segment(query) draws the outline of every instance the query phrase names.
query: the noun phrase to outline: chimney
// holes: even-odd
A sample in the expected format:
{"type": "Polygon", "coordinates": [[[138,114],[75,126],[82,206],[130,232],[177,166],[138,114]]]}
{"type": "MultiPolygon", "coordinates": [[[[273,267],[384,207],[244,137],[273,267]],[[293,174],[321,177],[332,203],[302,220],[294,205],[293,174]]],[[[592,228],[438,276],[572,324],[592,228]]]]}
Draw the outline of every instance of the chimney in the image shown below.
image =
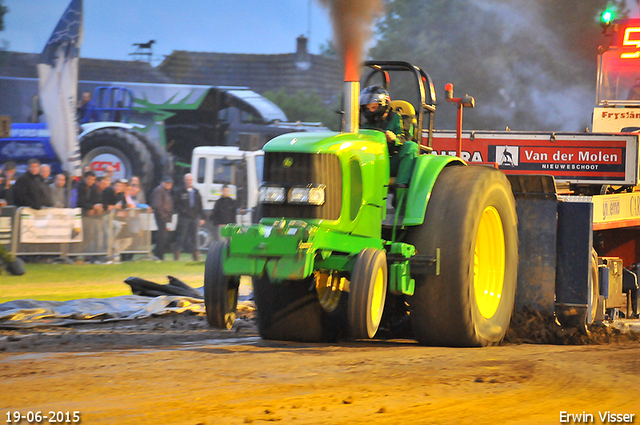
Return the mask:
{"type": "Polygon", "coordinates": [[[298,61],[306,61],[308,53],[307,50],[307,44],[308,40],[304,35],[300,35],[297,39],[297,48],[296,52],[298,59],[298,61]]]}
{"type": "Polygon", "coordinates": [[[297,39],[297,48],[295,58],[295,65],[298,70],[305,71],[309,69],[311,65],[310,60],[309,54],[307,50],[307,45],[308,39],[304,35],[300,35],[297,39]]]}

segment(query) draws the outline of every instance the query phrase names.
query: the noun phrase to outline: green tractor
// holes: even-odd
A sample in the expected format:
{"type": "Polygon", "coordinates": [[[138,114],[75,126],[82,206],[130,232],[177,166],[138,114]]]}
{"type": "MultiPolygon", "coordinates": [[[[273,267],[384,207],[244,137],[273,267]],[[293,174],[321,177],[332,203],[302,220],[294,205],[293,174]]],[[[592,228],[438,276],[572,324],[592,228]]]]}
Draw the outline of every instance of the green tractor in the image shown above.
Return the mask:
{"type": "MultiPolygon", "coordinates": [[[[252,276],[259,332],[264,339],[310,342],[332,341],[339,338],[412,337],[423,345],[484,346],[500,343],[506,333],[513,308],[517,277],[518,247],[515,204],[508,179],[498,170],[485,166],[468,166],[458,157],[431,155],[429,146],[423,146],[415,159],[409,187],[397,189],[390,178],[390,154],[383,131],[357,128],[359,82],[345,82],[345,132],[291,133],[274,138],[264,146],[264,181],[260,192],[259,223],[246,227],[230,224],[221,230],[228,242],[214,242],[209,248],[205,268],[204,285],[207,320],[212,327],[230,329],[235,319],[240,275],[252,276]]],[[[432,81],[424,71],[406,62],[365,62],[371,70],[366,81],[380,74],[386,87],[389,71],[406,71],[417,81],[418,105],[400,101],[404,120],[412,120],[413,139],[420,144],[424,128],[431,141],[436,100],[432,81]]]]}

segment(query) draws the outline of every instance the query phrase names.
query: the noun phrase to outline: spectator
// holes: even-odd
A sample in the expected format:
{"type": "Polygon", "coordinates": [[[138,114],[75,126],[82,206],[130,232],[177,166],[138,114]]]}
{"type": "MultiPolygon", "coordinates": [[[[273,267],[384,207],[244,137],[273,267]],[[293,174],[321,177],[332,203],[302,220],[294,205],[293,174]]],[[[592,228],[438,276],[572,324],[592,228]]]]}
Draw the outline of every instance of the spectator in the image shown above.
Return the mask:
{"type": "Polygon", "coordinates": [[[12,161],[8,161],[3,165],[3,170],[0,174],[0,199],[4,199],[9,205],[13,205],[13,184],[15,183],[16,175],[16,163],[12,161]]]}
{"type": "Polygon", "coordinates": [[[141,203],[145,204],[147,203],[145,194],[143,190],[141,190],[141,185],[140,180],[138,176],[132,176],[130,180],[132,187],[138,186],[138,189],[135,194],[136,195],[132,194],[133,199],[137,203],[141,203]]]}
{"type": "Polygon", "coordinates": [[[98,196],[97,188],[95,185],[96,179],[95,172],[90,170],[85,172],[82,180],[78,183],[77,190],[77,207],[81,207],[83,216],[90,216],[102,214],[103,207],[98,196]]]}
{"type": "Polygon", "coordinates": [[[174,260],[178,261],[182,250],[191,254],[194,261],[199,261],[199,249],[197,245],[197,234],[199,226],[204,225],[203,214],[202,197],[197,189],[193,188],[193,176],[188,172],[184,177],[184,187],[177,194],[175,200],[175,204],[178,215],[177,229],[176,230],[177,236],[176,245],[174,253],[174,260]]]}
{"type": "Polygon", "coordinates": [[[96,177],[95,183],[95,188],[96,198],[98,202],[102,205],[103,212],[107,209],[106,206],[104,191],[111,186],[111,181],[109,177],[103,175],[96,177]]]}
{"type": "Polygon", "coordinates": [[[227,224],[236,222],[236,212],[237,206],[236,202],[229,194],[229,189],[227,185],[224,185],[222,191],[222,195],[215,203],[211,217],[216,230],[214,237],[218,240],[221,240],[220,232],[220,228],[227,224]]]}
{"type": "Polygon", "coordinates": [[[113,183],[114,181],[114,176],[115,170],[113,166],[111,165],[106,165],[103,170],[103,176],[108,176],[113,183]]]}
{"type": "MultiPolygon", "coordinates": [[[[95,189],[95,198],[97,202],[101,207],[100,212],[98,212],[94,215],[96,230],[96,237],[97,250],[101,252],[106,252],[108,248],[108,242],[107,238],[109,225],[109,219],[108,214],[115,204],[112,200],[113,194],[113,190],[111,187],[111,181],[108,175],[103,175],[96,178],[95,189]]],[[[95,262],[102,263],[108,260],[105,256],[102,256],[94,258],[95,262]]]]}
{"type": "Polygon", "coordinates": [[[107,175],[103,175],[100,179],[99,185],[98,189],[100,198],[102,200],[104,211],[108,213],[109,212],[115,209],[117,204],[121,201],[118,196],[115,189],[115,185],[111,186],[111,178],[107,175]]]}
{"type": "Polygon", "coordinates": [[[84,92],[81,97],[78,103],[77,110],[77,119],[80,124],[89,122],[98,121],[97,113],[95,110],[95,105],[92,99],[92,96],[90,92],[84,92]]]}
{"type": "Polygon", "coordinates": [[[131,195],[133,191],[133,186],[131,185],[131,181],[128,181],[124,179],[120,179],[119,182],[121,182],[124,189],[123,190],[124,200],[127,206],[127,208],[138,208],[138,205],[131,195]]]}
{"type": "Polygon", "coordinates": [[[79,207],[78,202],[78,186],[86,172],[92,171],[91,165],[86,165],[82,167],[81,177],[75,176],[71,177],[71,181],[72,187],[71,195],[69,203],[71,208],[79,207]]]}
{"type": "Polygon", "coordinates": [[[40,174],[43,180],[43,181],[46,185],[50,185],[52,183],[52,179],[50,177],[51,172],[51,168],[49,164],[41,164],[40,169],[40,174]]]}
{"type": "Polygon", "coordinates": [[[68,195],[68,191],[66,187],[66,174],[60,173],[55,176],[55,181],[49,185],[50,193],[50,197],[52,202],[52,206],[58,208],[69,208],[68,195]]]}
{"type": "MultiPolygon", "coordinates": [[[[4,184],[4,178],[2,177],[3,173],[3,170],[1,166],[0,169],[0,212],[2,207],[7,205],[7,201],[1,196],[4,195],[3,186],[4,188],[3,182],[4,184]]],[[[1,270],[0,272],[1,274],[1,270]]]]}
{"type": "MultiPolygon", "coordinates": [[[[83,248],[85,252],[92,254],[97,252],[99,243],[102,249],[101,241],[103,233],[100,224],[99,218],[103,211],[103,205],[98,195],[95,172],[90,170],[83,173],[83,179],[77,184],[77,207],[82,208],[82,218],[84,238],[83,248]]],[[[95,261],[95,257],[86,255],[85,260],[89,262],[95,261]]]]}
{"type": "MultiPolygon", "coordinates": [[[[115,213],[112,217],[112,232],[111,239],[113,243],[114,250],[113,255],[116,262],[120,260],[120,252],[126,248],[124,244],[117,240],[122,230],[124,223],[126,223],[126,214],[123,210],[136,207],[135,205],[127,203],[125,194],[127,181],[123,179],[118,179],[114,184],[103,189],[103,200],[105,211],[109,212],[114,211],[115,213]]],[[[105,234],[108,234],[109,228],[109,219],[105,223],[105,234]]],[[[103,179],[103,185],[106,185],[105,180],[110,181],[106,175],[103,179]]]]}
{"type": "Polygon", "coordinates": [[[49,194],[48,188],[44,183],[39,173],[40,163],[38,159],[30,159],[28,162],[28,171],[19,177],[16,181],[13,188],[13,196],[14,204],[18,207],[30,207],[36,209],[40,209],[43,207],[47,207],[52,205],[49,194]]]}
{"type": "Polygon", "coordinates": [[[151,204],[158,229],[156,233],[156,243],[154,251],[154,255],[160,260],[164,260],[164,255],[168,247],[168,235],[167,224],[171,221],[173,210],[173,200],[170,192],[173,185],[173,180],[168,176],[163,179],[161,184],[155,188],[151,195],[151,204]]]}
{"type": "MultiPolygon", "coordinates": [[[[124,193],[124,198],[128,209],[129,208],[138,208],[143,209],[149,212],[152,211],[148,205],[136,202],[133,197],[134,189],[130,179],[130,181],[123,180],[123,184],[125,188],[124,193]]],[[[125,219],[128,229],[128,234],[133,236],[141,233],[141,223],[138,214],[134,214],[125,219]]],[[[128,254],[127,253],[119,255],[122,261],[129,261],[133,259],[133,254],[128,254]]],[[[119,252],[127,248],[122,244],[122,249],[118,249],[119,252]]],[[[134,241],[130,241],[126,246],[128,247],[134,241]]],[[[139,192],[139,185],[137,189],[139,192]]]]}
{"type": "Polygon", "coordinates": [[[150,209],[149,205],[145,203],[146,202],[141,199],[144,199],[144,195],[139,185],[131,183],[130,188],[130,194],[131,200],[135,203],[137,208],[148,209],[150,209]]]}

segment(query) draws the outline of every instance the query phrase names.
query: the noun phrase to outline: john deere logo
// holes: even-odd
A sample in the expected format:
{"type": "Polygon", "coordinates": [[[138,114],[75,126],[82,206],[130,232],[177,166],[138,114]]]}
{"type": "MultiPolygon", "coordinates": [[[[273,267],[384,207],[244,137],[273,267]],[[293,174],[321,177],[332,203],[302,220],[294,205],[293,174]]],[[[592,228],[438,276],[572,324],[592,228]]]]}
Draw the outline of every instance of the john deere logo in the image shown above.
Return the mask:
{"type": "Polygon", "coordinates": [[[289,157],[288,157],[284,159],[282,164],[283,166],[283,168],[290,168],[293,164],[293,158],[289,157]]]}

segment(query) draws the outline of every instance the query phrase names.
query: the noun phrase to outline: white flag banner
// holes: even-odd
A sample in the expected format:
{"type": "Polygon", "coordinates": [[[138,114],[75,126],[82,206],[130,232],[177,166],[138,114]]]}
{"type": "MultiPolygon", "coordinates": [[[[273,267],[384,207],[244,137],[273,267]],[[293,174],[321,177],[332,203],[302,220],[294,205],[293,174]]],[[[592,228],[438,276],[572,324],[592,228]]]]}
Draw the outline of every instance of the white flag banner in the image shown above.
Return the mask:
{"type": "Polygon", "coordinates": [[[78,77],[79,51],[82,40],[82,0],[72,0],[53,32],[41,55],[40,62],[37,67],[39,79],[39,98],[50,133],[51,143],[64,169],[72,176],[80,176],[81,171],[80,152],[77,136],[77,121],[76,112],[78,77]]]}

